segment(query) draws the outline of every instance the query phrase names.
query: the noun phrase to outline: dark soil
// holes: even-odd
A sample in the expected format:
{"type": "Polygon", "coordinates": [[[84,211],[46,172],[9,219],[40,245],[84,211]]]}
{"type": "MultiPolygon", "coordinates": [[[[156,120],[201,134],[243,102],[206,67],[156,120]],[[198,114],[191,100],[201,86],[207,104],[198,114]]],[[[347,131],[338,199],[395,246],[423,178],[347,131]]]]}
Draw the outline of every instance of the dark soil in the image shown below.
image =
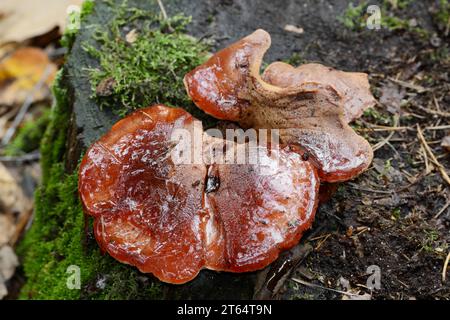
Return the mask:
{"type": "MultiPolygon", "coordinates": [[[[423,38],[411,31],[369,30],[355,31],[347,29],[338,19],[348,7],[348,1],[196,1],[182,7],[184,12],[195,17],[190,31],[195,35],[214,39],[216,48],[223,47],[259,28],[267,30],[272,35],[272,46],[265,58],[266,62],[289,59],[294,53],[304,62],[318,62],[344,70],[368,72],[371,76],[371,84],[377,97],[389,95],[390,90],[400,95],[400,101],[381,103],[376,109],[387,123],[376,117],[364,117],[360,127],[369,128],[376,123],[392,126],[394,115],[399,117],[399,126],[408,126],[410,130],[397,131],[386,144],[375,152],[374,165],[356,181],[342,185],[331,200],[320,207],[312,232],[320,239],[311,242],[317,249],[294,271],[293,276],[324,287],[346,290],[340,283],[339,278],[348,279],[351,292],[371,292],[360,285],[366,286],[366,269],[371,265],[378,265],[381,271],[381,289],[372,291],[374,299],[450,298],[450,282],[442,283],[441,274],[450,239],[450,208],[443,211],[438,219],[432,219],[450,199],[448,185],[442,179],[437,170],[423,177],[425,170],[415,129],[417,123],[422,127],[448,124],[448,119],[425,112],[417,106],[434,109],[433,94],[439,102],[441,110],[449,111],[449,57],[432,59],[433,53],[448,50],[449,37],[439,32],[431,13],[436,1],[415,1],[395,14],[406,20],[415,19],[418,25],[430,33],[429,38],[423,38]],[[422,94],[386,80],[390,77],[419,84],[430,90],[422,94]],[[304,28],[304,34],[297,34],[283,30],[286,23],[304,28]],[[432,46],[437,36],[439,46],[432,46]]],[[[279,298],[311,298],[340,299],[342,295],[328,290],[309,287],[287,280],[279,298]]],[[[441,155],[441,163],[448,168],[448,157],[439,145],[441,138],[448,134],[448,130],[425,131],[425,135],[436,155],[441,155]]],[[[364,132],[374,145],[391,132],[364,132]]]]}
{"type": "MultiPolygon", "coordinates": [[[[441,275],[450,240],[450,208],[444,209],[438,217],[433,218],[450,200],[448,185],[430,159],[423,156],[422,145],[417,136],[417,124],[421,127],[430,148],[443,166],[450,168],[449,156],[440,145],[442,138],[448,134],[449,106],[449,38],[434,17],[433,11],[438,1],[414,1],[402,9],[392,9],[390,13],[427,31],[428,36],[422,36],[410,28],[392,31],[385,27],[380,30],[350,30],[337,18],[343,15],[348,5],[348,1],[295,1],[229,0],[225,1],[203,0],[192,1],[180,0],[165,4],[169,14],[182,12],[194,18],[187,32],[210,41],[215,49],[222,48],[261,27],[272,35],[272,46],[265,58],[266,62],[296,58],[295,63],[318,62],[343,70],[367,72],[375,95],[381,103],[354,125],[374,145],[389,138],[375,153],[374,162],[370,169],[354,181],[340,185],[335,195],[326,203],[321,205],[312,229],[301,243],[309,242],[315,249],[294,271],[272,298],[295,299],[341,299],[344,295],[327,289],[335,289],[359,294],[370,293],[374,299],[450,299],[450,278],[443,284],[441,275]],[[381,288],[372,291],[366,288],[367,267],[377,265],[381,271],[381,288]],[[291,24],[305,29],[301,35],[283,30],[285,24],[291,24]],[[382,126],[404,128],[393,131],[378,131],[382,126]],[[303,284],[296,283],[292,278],[301,279],[303,284]],[[438,127],[433,129],[423,130],[427,127],[438,127]],[[427,173],[426,164],[431,168],[427,173]]],[[[81,149],[96,139],[114,120],[114,116],[104,113],[90,120],[82,116],[77,121],[79,132],[84,132],[81,149]]]]}

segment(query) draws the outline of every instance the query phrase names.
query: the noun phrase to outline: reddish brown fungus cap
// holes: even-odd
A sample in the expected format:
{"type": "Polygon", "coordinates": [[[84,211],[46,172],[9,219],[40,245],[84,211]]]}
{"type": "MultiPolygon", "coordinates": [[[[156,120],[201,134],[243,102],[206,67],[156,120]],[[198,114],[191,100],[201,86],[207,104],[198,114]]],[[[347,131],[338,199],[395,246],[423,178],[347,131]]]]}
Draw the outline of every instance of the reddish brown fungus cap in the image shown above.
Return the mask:
{"type": "Polygon", "coordinates": [[[276,259],[280,251],[291,247],[298,242],[303,232],[311,225],[316,208],[319,183],[314,166],[288,147],[265,151],[264,165],[274,169],[268,172],[261,171],[262,164],[209,164],[176,164],[170,154],[177,147],[172,138],[173,131],[181,128],[191,132],[195,119],[184,110],[157,105],[138,111],[120,121],[105,135],[90,147],[82,161],[79,173],[79,193],[86,213],[94,217],[94,230],[97,241],[102,249],[121,262],[137,266],[142,272],[155,274],[160,280],[171,283],[184,283],[194,278],[202,268],[236,272],[254,271],[263,268],[276,259]]]}
{"type": "Polygon", "coordinates": [[[360,115],[364,110],[375,102],[370,92],[366,74],[348,73],[331,69],[320,65],[312,64],[294,68],[281,63],[272,63],[261,78],[259,71],[264,53],[270,46],[270,35],[262,29],[257,31],[215,54],[209,60],[186,75],[184,80],[187,91],[197,106],[209,114],[220,119],[236,121],[244,128],[258,128],[279,129],[282,143],[299,145],[310,155],[318,169],[320,180],[327,182],[338,182],[353,178],[368,167],[373,157],[373,152],[368,142],[353,131],[347,123],[360,115]]]}

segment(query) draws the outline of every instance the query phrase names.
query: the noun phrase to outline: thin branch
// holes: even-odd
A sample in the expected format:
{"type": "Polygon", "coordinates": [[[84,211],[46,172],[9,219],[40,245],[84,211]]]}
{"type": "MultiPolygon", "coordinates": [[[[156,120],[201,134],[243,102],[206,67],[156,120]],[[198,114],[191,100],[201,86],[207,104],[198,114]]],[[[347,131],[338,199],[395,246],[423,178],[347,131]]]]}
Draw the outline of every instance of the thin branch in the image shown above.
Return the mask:
{"type": "MultiPolygon", "coordinates": [[[[375,151],[379,149],[389,142],[390,139],[392,138],[396,131],[394,130],[392,130],[388,136],[373,146],[373,151],[375,151]]],[[[398,126],[399,120],[399,116],[397,115],[395,116],[394,117],[394,124],[393,128],[399,127],[398,126]]]]}
{"type": "Polygon", "coordinates": [[[443,207],[433,218],[433,219],[437,219],[450,205],[450,199],[443,207]]]}
{"type": "Polygon", "coordinates": [[[417,135],[425,150],[427,152],[430,159],[437,167],[439,170],[441,174],[443,179],[450,185],[450,178],[447,173],[445,167],[439,162],[424,138],[422,130],[418,124],[417,125],[417,135]]]}
{"type": "Polygon", "coordinates": [[[443,269],[442,272],[442,281],[445,282],[446,280],[446,275],[448,266],[450,259],[450,252],[449,252],[444,263],[443,269]]]}
{"type": "Polygon", "coordinates": [[[35,151],[24,155],[18,156],[0,156],[0,162],[15,163],[19,163],[36,161],[40,159],[40,155],[39,151],[35,151]]]}

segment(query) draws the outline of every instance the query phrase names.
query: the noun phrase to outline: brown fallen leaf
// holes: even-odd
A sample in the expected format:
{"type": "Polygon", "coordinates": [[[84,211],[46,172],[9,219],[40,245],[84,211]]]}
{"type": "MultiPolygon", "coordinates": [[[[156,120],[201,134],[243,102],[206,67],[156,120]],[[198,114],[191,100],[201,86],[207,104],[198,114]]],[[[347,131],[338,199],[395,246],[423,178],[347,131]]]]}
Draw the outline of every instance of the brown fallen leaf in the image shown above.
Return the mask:
{"type": "Polygon", "coordinates": [[[30,201],[26,197],[23,191],[7,168],[0,162],[0,212],[9,213],[15,212],[20,213],[25,212],[30,206],[30,201]]]}
{"type": "Polygon", "coordinates": [[[0,212],[0,247],[8,243],[15,232],[15,226],[13,222],[13,220],[10,215],[7,215],[0,212]]]}
{"type": "Polygon", "coordinates": [[[45,81],[47,86],[35,93],[33,99],[35,101],[43,99],[48,93],[48,88],[54,79],[57,69],[56,65],[51,62],[46,54],[42,49],[30,47],[25,47],[17,50],[0,63],[0,104],[6,105],[21,104],[26,98],[30,94],[30,90],[47,74],[45,81]]]}
{"type": "Polygon", "coordinates": [[[126,41],[131,44],[132,44],[137,40],[138,34],[136,30],[137,29],[132,29],[126,36],[126,41]]]}
{"type": "Polygon", "coordinates": [[[8,293],[5,283],[13,276],[16,268],[19,264],[18,259],[13,249],[10,246],[6,245],[0,248],[0,300],[4,298],[8,293]]]}
{"type": "Polygon", "coordinates": [[[51,30],[55,27],[59,27],[62,32],[66,24],[66,19],[68,8],[72,5],[80,6],[84,0],[42,0],[38,1],[32,0],[2,0],[0,3],[0,15],[3,17],[0,20],[0,45],[10,42],[21,42],[30,38],[44,34],[51,30]]]}

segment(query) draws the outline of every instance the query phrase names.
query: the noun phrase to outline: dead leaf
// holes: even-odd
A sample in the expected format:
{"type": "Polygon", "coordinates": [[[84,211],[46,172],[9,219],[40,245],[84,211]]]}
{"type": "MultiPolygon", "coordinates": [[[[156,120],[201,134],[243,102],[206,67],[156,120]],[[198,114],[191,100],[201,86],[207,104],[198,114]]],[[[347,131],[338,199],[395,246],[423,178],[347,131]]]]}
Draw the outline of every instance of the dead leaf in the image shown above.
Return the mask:
{"type": "Polygon", "coordinates": [[[11,217],[8,215],[0,213],[0,247],[8,243],[15,232],[15,226],[13,222],[11,217]]]}
{"type": "Polygon", "coordinates": [[[132,44],[137,40],[138,34],[136,30],[137,29],[132,29],[126,36],[126,41],[131,44],[132,44]]]}
{"type": "Polygon", "coordinates": [[[406,91],[400,86],[396,84],[391,82],[386,82],[381,89],[381,96],[379,100],[382,104],[386,106],[388,112],[392,114],[398,114],[400,110],[400,106],[402,99],[406,96],[406,91]]]}
{"type": "Polygon", "coordinates": [[[285,24],[284,30],[290,32],[292,32],[298,34],[302,34],[304,33],[304,29],[303,28],[288,24],[286,26],[285,24]]]}
{"type": "Polygon", "coordinates": [[[27,210],[31,206],[28,200],[14,178],[6,167],[0,162],[0,207],[1,211],[8,213],[16,212],[21,213],[27,210]]]}
{"type": "Polygon", "coordinates": [[[19,264],[18,258],[11,247],[7,245],[0,248],[0,299],[2,299],[8,294],[7,289],[5,283],[7,281],[14,275],[16,268],[19,264]]]}
{"type": "Polygon", "coordinates": [[[17,50],[12,54],[3,60],[0,64],[0,104],[8,105],[19,104],[23,103],[32,88],[42,79],[48,68],[50,69],[46,80],[47,88],[35,93],[34,101],[43,99],[48,93],[48,88],[54,79],[57,69],[56,65],[51,62],[46,54],[42,49],[30,47],[25,47],[17,50]]]}
{"type": "Polygon", "coordinates": [[[58,26],[63,31],[66,24],[66,20],[68,8],[72,5],[80,6],[84,0],[42,0],[38,1],[34,0],[2,0],[0,3],[0,13],[3,17],[0,21],[0,45],[9,42],[21,42],[30,38],[44,34],[58,26]]]}
{"type": "Polygon", "coordinates": [[[114,88],[116,84],[116,82],[114,78],[110,77],[108,78],[106,78],[101,81],[96,88],[96,92],[97,96],[102,97],[106,97],[112,95],[114,92],[114,88]]]}

